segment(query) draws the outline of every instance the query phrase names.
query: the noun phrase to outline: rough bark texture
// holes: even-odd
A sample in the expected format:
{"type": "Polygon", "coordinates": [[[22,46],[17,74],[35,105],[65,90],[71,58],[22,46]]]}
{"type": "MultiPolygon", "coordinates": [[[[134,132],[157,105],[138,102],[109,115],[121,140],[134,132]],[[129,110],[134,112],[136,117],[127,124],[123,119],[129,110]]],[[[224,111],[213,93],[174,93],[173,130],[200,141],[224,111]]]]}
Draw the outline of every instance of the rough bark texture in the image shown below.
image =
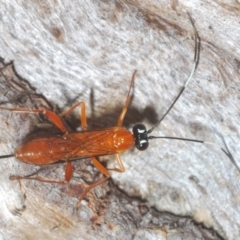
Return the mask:
{"type": "MultiPolygon", "coordinates": [[[[8,1],[1,1],[0,12],[0,56],[3,62],[0,78],[0,102],[2,106],[32,108],[45,106],[61,112],[77,101],[85,101],[87,105],[88,123],[90,129],[115,126],[125,99],[132,73],[137,69],[132,101],[123,126],[130,129],[136,122],[143,122],[149,128],[155,124],[172,102],[183,85],[192,67],[194,50],[193,30],[187,15],[187,11],[192,16],[201,39],[201,51],[199,67],[190,84],[172,111],[154,132],[154,136],[165,135],[179,137],[201,139],[213,142],[220,146],[165,140],[152,140],[149,149],[142,153],[133,148],[121,156],[126,168],[126,173],[112,173],[113,180],[91,192],[81,204],[79,209],[76,208],[77,198],[85,185],[82,180],[93,181],[99,177],[96,171],[87,159],[75,163],[75,175],[69,186],[62,186],[31,181],[9,181],[9,175],[25,175],[34,172],[38,168],[19,162],[15,158],[1,159],[0,170],[1,185],[0,238],[5,239],[237,239],[240,235],[240,192],[239,183],[240,175],[237,169],[221,150],[223,136],[239,167],[240,146],[239,139],[240,128],[239,121],[240,31],[239,15],[240,5],[238,1],[181,0],[177,1],[123,1],[8,1]],[[14,66],[8,65],[13,60],[14,66]]],[[[27,114],[12,114],[6,111],[0,111],[0,141],[1,155],[12,153],[14,149],[26,135],[33,131],[42,131],[43,125],[46,121],[40,117],[27,114]]],[[[64,172],[63,163],[52,166],[46,166],[42,172],[43,176],[62,179],[64,172]]],[[[69,118],[68,122],[75,128],[79,126],[77,110],[74,118],[69,118]]],[[[114,157],[102,157],[101,160],[109,160],[109,165],[113,164],[114,157]]]]}

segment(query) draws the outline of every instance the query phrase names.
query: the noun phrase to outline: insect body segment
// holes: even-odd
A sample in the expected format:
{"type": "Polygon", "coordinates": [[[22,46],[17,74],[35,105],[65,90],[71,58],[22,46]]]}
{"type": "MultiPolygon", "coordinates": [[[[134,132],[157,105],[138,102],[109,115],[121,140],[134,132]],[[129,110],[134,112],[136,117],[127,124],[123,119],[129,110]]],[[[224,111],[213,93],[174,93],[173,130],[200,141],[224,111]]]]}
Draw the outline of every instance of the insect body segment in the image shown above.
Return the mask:
{"type": "Polygon", "coordinates": [[[132,146],[134,142],[134,139],[132,133],[125,129],[114,127],[115,128],[110,128],[100,131],[92,131],[72,132],[61,134],[52,134],[47,137],[37,137],[26,142],[21,146],[16,149],[15,154],[16,158],[24,162],[38,165],[49,164],[57,162],[60,160],[70,161],[76,159],[98,156],[107,155],[111,155],[124,152],[132,146]]]}

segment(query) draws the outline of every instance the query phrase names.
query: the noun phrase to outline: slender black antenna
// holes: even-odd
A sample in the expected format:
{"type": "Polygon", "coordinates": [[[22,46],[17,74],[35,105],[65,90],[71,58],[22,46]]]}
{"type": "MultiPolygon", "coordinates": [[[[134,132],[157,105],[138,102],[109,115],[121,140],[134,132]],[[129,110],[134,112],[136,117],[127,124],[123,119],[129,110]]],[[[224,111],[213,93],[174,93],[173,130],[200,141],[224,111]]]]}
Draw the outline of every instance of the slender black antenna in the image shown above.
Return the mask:
{"type": "Polygon", "coordinates": [[[175,137],[161,136],[149,136],[148,139],[160,139],[158,138],[165,139],[179,140],[188,141],[202,143],[206,143],[204,142],[206,141],[193,139],[183,138],[175,137]]]}
{"type": "Polygon", "coordinates": [[[181,138],[177,137],[161,136],[149,136],[148,139],[167,139],[176,140],[189,141],[193,142],[206,144],[213,145],[214,145],[220,148],[226,155],[237,169],[240,173],[240,169],[232,155],[223,137],[222,138],[224,145],[226,149],[225,149],[219,145],[211,142],[200,140],[195,139],[181,138]]]}
{"type": "Polygon", "coordinates": [[[16,155],[12,154],[8,154],[10,155],[4,155],[0,156],[0,159],[9,158],[10,157],[14,157],[16,155]]]}
{"type": "Polygon", "coordinates": [[[188,77],[186,82],[175,99],[166,112],[160,119],[155,126],[148,130],[148,133],[151,133],[154,129],[154,128],[158,126],[167,115],[173,107],[189,83],[193,76],[193,75],[195,72],[199,62],[200,48],[200,38],[197,31],[193,21],[189,13],[188,14],[188,15],[194,30],[195,45],[194,62],[191,72],[188,77]]]}

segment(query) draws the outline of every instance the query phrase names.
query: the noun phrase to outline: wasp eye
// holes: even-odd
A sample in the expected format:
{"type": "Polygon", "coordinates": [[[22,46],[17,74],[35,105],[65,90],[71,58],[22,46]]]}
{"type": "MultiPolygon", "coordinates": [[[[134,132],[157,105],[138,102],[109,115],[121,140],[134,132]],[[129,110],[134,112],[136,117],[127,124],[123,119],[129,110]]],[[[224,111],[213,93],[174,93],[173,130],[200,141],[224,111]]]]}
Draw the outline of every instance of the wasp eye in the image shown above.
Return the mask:
{"type": "Polygon", "coordinates": [[[149,145],[147,131],[145,125],[141,124],[137,124],[135,125],[134,125],[133,129],[133,133],[135,140],[135,145],[138,150],[142,151],[147,149],[149,145]]]}

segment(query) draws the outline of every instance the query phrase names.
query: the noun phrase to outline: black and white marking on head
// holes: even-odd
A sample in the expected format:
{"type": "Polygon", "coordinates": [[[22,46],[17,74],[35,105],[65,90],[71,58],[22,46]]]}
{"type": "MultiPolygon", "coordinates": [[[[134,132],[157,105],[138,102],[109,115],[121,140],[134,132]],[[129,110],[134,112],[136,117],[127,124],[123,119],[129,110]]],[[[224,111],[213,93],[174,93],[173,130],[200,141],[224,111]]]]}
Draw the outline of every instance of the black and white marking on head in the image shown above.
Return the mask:
{"type": "Polygon", "coordinates": [[[149,145],[148,138],[148,131],[146,129],[145,125],[141,124],[136,124],[135,126],[134,124],[133,130],[133,134],[135,138],[135,145],[138,150],[142,151],[147,149],[149,145]]]}

